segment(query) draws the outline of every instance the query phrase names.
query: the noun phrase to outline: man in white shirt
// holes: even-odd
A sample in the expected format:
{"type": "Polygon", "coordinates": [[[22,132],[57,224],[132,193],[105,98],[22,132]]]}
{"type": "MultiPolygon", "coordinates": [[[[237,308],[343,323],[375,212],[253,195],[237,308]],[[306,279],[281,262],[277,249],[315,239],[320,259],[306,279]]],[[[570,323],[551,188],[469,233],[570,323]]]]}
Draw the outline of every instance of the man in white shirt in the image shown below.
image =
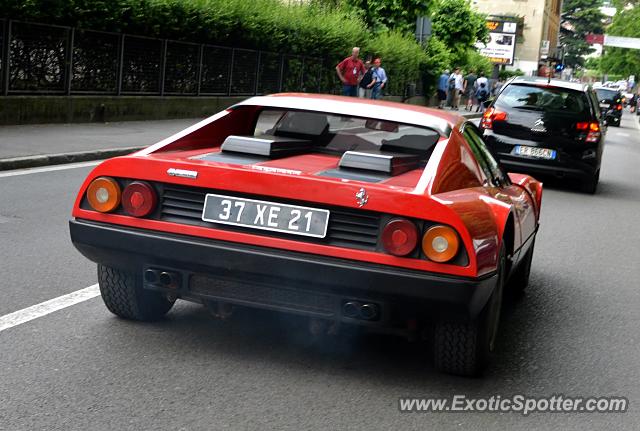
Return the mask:
{"type": "Polygon", "coordinates": [[[454,87],[453,91],[452,104],[452,108],[457,110],[459,105],[460,95],[463,90],[464,86],[464,79],[462,75],[459,67],[456,67],[450,78],[450,82],[453,81],[454,87]]]}

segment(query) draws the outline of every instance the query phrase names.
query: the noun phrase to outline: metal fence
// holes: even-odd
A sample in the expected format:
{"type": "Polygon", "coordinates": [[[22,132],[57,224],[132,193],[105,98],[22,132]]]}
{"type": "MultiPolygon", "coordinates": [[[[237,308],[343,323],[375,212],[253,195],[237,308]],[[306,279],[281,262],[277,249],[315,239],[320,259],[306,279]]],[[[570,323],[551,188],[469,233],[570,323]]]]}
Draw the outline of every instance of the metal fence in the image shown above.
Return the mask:
{"type": "Polygon", "coordinates": [[[0,20],[0,94],[57,94],[61,95],[82,94],[126,95],[251,95],[290,91],[336,93],[339,89],[332,62],[319,58],[192,43],[161,39],[7,20],[0,20]]]}

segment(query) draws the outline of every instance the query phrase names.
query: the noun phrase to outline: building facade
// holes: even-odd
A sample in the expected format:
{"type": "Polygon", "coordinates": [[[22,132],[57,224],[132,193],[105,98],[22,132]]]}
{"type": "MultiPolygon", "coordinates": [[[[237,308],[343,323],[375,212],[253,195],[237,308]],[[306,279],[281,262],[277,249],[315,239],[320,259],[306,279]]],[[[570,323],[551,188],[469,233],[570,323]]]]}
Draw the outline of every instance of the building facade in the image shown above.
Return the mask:
{"type": "Polygon", "coordinates": [[[549,57],[556,57],[559,41],[559,33],[562,5],[562,0],[472,0],[471,5],[478,11],[494,18],[507,17],[524,19],[524,26],[522,30],[522,36],[517,39],[515,50],[515,57],[513,66],[508,66],[509,69],[520,69],[528,75],[536,74],[541,64],[549,57]]]}

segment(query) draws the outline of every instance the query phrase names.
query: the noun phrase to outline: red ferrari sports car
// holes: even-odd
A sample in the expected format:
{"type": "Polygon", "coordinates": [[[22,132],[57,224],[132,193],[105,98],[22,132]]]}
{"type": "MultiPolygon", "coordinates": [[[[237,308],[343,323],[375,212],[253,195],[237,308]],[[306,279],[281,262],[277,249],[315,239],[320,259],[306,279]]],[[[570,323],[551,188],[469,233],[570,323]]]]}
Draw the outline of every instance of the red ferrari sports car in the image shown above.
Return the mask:
{"type": "Polygon", "coordinates": [[[138,320],[154,320],[168,312],[177,298],[204,304],[218,315],[228,314],[235,306],[247,306],[309,316],[313,326],[333,327],[346,323],[402,332],[428,334],[438,370],[470,376],[479,373],[495,343],[504,288],[524,289],[528,281],[540,211],[542,184],[529,176],[504,173],[488,151],[476,126],[455,114],[410,105],[325,95],[281,94],[248,99],[140,152],[104,161],[85,179],[74,206],[69,228],[74,246],[97,265],[100,290],[107,308],[118,316],[138,320]]]}

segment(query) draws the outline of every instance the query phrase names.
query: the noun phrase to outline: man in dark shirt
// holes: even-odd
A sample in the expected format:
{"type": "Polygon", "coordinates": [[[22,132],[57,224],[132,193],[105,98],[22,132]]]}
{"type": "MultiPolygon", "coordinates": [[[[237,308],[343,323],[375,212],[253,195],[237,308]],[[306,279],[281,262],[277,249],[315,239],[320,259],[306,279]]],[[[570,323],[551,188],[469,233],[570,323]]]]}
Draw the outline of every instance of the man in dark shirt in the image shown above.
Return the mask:
{"type": "Polygon", "coordinates": [[[476,85],[477,76],[475,74],[473,70],[470,70],[468,74],[464,79],[464,91],[466,98],[467,96],[467,101],[465,109],[471,111],[476,103],[475,97],[476,85]]]}
{"type": "Polygon", "coordinates": [[[360,80],[366,71],[363,63],[359,58],[359,53],[360,49],[358,47],[354,47],[351,56],[346,58],[336,66],[336,72],[343,84],[343,89],[342,94],[346,96],[358,97],[358,85],[360,80]]]}

